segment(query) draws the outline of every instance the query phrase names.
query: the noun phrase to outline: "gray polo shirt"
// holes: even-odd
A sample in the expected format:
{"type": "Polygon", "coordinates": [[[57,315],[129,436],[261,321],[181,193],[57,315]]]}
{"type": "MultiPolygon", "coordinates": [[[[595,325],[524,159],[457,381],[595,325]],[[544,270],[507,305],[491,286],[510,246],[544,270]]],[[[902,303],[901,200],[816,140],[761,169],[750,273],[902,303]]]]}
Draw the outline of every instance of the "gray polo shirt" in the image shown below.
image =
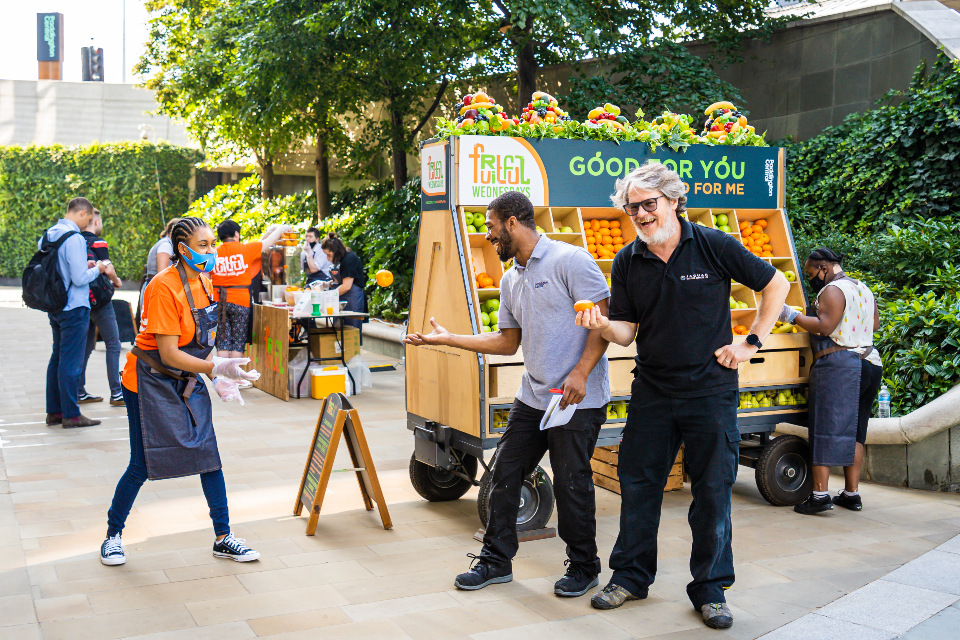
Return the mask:
{"type": "MultiPolygon", "coordinates": [[[[582,356],[589,331],[575,325],[574,303],[579,300],[600,301],[610,296],[605,277],[591,256],[585,249],[541,236],[525,268],[516,264],[504,274],[500,284],[501,296],[498,321],[499,328],[520,328],[522,332],[523,357],[526,370],[516,399],[535,409],[545,410],[549,402],[551,388],[559,388],[582,356]]],[[[610,401],[607,359],[604,355],[588,377],[585,397],[577,408],[601,408],[610,401]]]]}

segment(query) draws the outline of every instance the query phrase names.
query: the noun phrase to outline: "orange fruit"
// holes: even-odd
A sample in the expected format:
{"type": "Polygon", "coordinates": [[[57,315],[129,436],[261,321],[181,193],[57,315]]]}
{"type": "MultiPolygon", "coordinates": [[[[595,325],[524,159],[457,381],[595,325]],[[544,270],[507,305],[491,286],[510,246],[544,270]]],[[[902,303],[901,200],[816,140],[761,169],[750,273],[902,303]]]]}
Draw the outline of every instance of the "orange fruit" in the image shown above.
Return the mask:
{"type": "Polygon", "coordinates": [[[758,256],[761,252],[760,248],[755,246],[752,246],[748,249],[752,252],[758,256]]]}
{"type": "Polygon", "coordinates": [[[610,245],[614,244],[614,239],[610,236],[606,235],[601,237],[601,244],[604,245],[610,245]]]}
{"type": "Polygon", "coordinates": [[[619,220],[614,220],[609,222],[609,228],[614,229],[618,229],[622,226],[619,220]]]}
{"type": "Polygon", "coordinates": [[[489,277],[489,275],[485,272],[481,272],[481,273],[476,276],[476,277],[478,281],[483,278],[489,277]]]}
{"type": "Polygon", "coordinates": [[[761,248],[762,251],[767,252],[772,252],[773,249],[771,245],[767,244],[763,244],[761,248]]]}
{"type": "Polygon", "coordinates": [[[764,251],[759,255],[762,257],[773,257],[773,256],[772,252],[768,251],[764,251]]]}
{"type": "Polygon", "coordinates": [[[760,240],[763,234],[759,232],[755,232],[750,234],[750,237],[754,240],[760,240]]]}
{"type": "Polygon", "coordinates": [[[389,286],[393,283],[394,279],[393,275],[390,271],[385,269],[380,269],[376,274],[376,280],[377,284],[381,287],[385,287],[389,286]]]}
{"type": "Polygon", "coordinates": [[[600,230],[601,226],[600,221],[598,220],[593,220],[591,223],[591,227],[595,232],[600,230]]]}
{"type": "Polygon", "coordinates": [[[613,249],[615,252],[619,252],[624,246],[623,244],[618,244],[620,243],[613,245],[613,249]]]}
{"type": "Polygon", "coordinates": [[[587,238],[594,236],[594,232],[591,227],[590,229],[589,226],[586,230],[585,228],[585,234],[587,238]]]}
{"type": "Polygon", "coordinates": [[[609,228],[610,224],[611,223],[607,220],[600,220],[599,223],[601,228],[609,228]]]}
{"type": "Polygon", "coordinates": [[[592,244],[588,244],[587,248],[590,253],[592,254],[596,252],[597,247],[596,245],[591,243],[592,244]]]}
{"type": "Polygon", "coordinates": [[[494,287],[494,281],[491,277],[487,276],[480,279],[480,287],[484,288],[494,287]]]}
{"type": "Polygon", "coordinates": [[[764,219],[760,219],[755,222],[755,226],[759,226],[762,228],[766,228],[768,225],[767,221],[764,219]]]}
{"type": "Polygon", "coordinates": [[[750,223],[746,221],[742,221],[739,225],[739,229],[742,230],[746,229],[746,228],[750,227],[750,223]]]}
{"type": "Polygon", "coordinates": [[[597,235],[602,236],[610,236],[611,232],[612,231],[608,228],[601,228],[597,233],[597,235]]]}
{"type": "Polygon", "coordinates": [[[765,233],[761,233],[760,235],[760,239],[762,244],[769,244],[770,240],[770,237],[765,233]]]}
{"type": "Polygon", "coordinates": [[[752,233],[756,233],[758,234],[763,232],[763,228],[757,225],[754,225],[750,227],[752,233]]]}
{"type": "Polygon", "coordinates": [[[588,310],[594,307],[595,305],[592,301],[586,300],[579,300],[574,304],[574,308],[575,312],[580,312],[588,310]]]}
{"type": "Polygon", "coordinates": [[[622,235],[622,231],[618,228],[612,228],[610,231],[610,236],[615,238],[623,236],[622,235]]]}
{"type": "Polygon", "coordinates": [[[599,257],[598,254],[594,251],[595,252],[590,252],[592,257],[596,260],[600,258],[599,257]]]}

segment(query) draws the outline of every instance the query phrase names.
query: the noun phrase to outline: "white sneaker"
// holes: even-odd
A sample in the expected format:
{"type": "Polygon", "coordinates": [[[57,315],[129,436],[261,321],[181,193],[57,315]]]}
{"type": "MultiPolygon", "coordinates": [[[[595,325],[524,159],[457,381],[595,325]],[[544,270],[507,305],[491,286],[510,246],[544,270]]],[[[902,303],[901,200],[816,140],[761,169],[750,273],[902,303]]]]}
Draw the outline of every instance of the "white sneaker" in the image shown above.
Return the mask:
{"type": "Polygon", "coordinates": [[[242,380],[237,383],[237,387],[240,389],[248,389],[253,387],[253,383],[251,381],[247,380],[242,380]]]}
{"type": "Polygon", "coordinates": [[[108,536],[102,544],[101,549],[101,563],[108,566],[122,565],[125,564],[125,556],[121,541],[121,534],[110,537],[108,536]]]}
{"type": "Polygon", "coordinates": [[[232,559],[238,562],[248,562],[260,559],[260,553],[245,546],[245,539],[234,538],[232,532],[220,541],[216,541],[213,547],[213,554],[215,557],[232,559]]]}

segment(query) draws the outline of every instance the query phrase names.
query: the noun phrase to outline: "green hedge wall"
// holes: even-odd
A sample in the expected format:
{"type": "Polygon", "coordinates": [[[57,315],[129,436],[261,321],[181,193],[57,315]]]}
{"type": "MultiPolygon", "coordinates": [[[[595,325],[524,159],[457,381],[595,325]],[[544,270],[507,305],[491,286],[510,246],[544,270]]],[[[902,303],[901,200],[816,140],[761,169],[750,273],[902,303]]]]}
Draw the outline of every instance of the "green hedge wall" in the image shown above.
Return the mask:
{"type": "Polygon", "coordinates": [[[182,215],[189,206],[189,183],[192,167],[203,158],[197,150],[162,144],[124,142],[75,146],[0,147],[0,276],[20,278],[23,269],[35,251],[38,237],[62,216],[70,199],[77,196],[88,197],[104,216],[104,237],[110,245],[111,257],[121,278],[128,280],[140,280],[148,251],[163,229],[154,166],[155,160],[158,169],[166,219],[182,215]]]}

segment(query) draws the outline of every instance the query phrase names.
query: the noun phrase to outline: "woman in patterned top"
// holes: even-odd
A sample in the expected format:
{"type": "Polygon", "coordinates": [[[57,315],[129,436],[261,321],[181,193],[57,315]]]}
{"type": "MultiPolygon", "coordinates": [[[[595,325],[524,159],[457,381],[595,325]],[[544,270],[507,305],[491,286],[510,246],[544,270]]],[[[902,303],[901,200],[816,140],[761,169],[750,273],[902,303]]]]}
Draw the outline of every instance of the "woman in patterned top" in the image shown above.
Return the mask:
{"type": "Polygon", "coordinates": [[[803,315],[785,305],[780,321],[791,322],[810,332],[815,364],[810,368],[809,401],[809,439],[812,452],[814,491],[803,503],[795,506],[795,512],[813,514],[832,509],[835,504],[858,512],[863,506],[857,489],[862,467],[867,426],[882,379],[882,365],[879,354],[873,346],[873,333],[879,329],[879,312],[872,291],[863,283],[847,276],[842,269],[843,256],[827,248],[818,248],[805,260],[804,269],[816,297],[814,317],[803,315]],[[843,466],[846,488],[831,500],[827,492],[830,466],[843,466]]]}

